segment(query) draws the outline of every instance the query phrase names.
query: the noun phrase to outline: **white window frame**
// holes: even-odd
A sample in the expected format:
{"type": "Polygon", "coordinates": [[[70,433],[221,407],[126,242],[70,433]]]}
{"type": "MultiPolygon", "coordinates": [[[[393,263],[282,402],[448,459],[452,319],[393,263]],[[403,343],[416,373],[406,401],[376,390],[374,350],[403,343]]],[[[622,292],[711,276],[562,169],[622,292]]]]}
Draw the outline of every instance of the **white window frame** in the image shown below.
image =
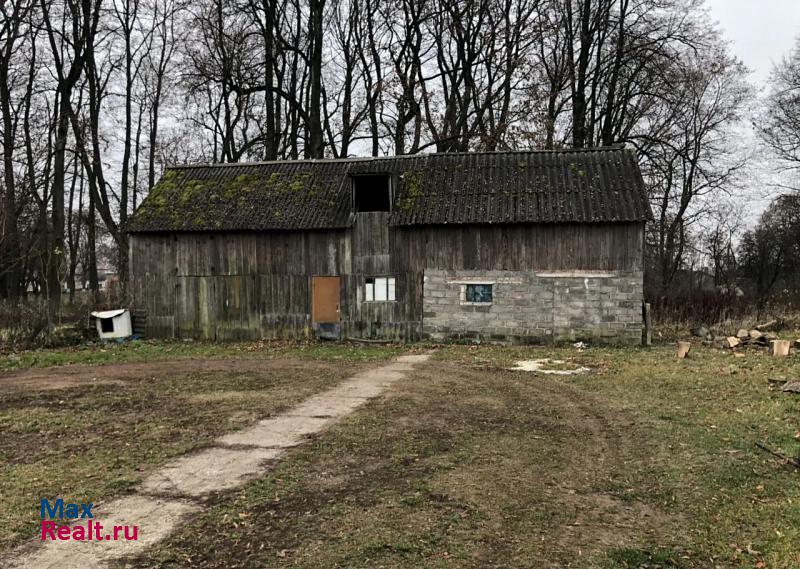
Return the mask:
{"type": "Polygon", "coordinates": [[[374,277],[366,277],[364,283],[364,302],[384,303],[389,302],[396,302],[396,277],[390,276],[376,276],[374,277]]]}
{"type": "Polygon", "coordinates": [[[489,306],[493,305],[496,292],[496,282],[492,281],[486,282],[475,282],[472,281],[468,282],[462,282],[460,285],[460,304],[468,306],[489,306]],[[467,300],[467,287],[472,285],[491,286],[492,300],[487,302],[476,302],[467,300]]]}

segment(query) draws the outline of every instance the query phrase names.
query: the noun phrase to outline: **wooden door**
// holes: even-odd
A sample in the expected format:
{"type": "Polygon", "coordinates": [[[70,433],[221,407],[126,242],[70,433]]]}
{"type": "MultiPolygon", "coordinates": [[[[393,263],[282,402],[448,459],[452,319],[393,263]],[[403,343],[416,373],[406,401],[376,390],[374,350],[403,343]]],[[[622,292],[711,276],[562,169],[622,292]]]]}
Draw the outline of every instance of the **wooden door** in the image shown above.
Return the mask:
{"type": "Polygon", "coordinates": [[[330,277],[314,276],[312,279],[312,323],[336,323],[340,321],[340,277],[330,277]]]}

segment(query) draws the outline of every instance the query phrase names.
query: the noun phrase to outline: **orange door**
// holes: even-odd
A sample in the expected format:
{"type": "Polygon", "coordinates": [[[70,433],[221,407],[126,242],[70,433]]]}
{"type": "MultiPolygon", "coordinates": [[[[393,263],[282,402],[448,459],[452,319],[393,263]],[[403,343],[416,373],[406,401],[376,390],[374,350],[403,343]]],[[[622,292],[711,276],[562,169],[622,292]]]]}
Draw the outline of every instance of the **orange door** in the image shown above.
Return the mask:
{"type": "Polygon", "coordinates": [[[340,304],[340,277],[328,277],[314,276],[312,279],[312,319],[313,323],[333,323],[341,321],[339,312],[340,304]]]}

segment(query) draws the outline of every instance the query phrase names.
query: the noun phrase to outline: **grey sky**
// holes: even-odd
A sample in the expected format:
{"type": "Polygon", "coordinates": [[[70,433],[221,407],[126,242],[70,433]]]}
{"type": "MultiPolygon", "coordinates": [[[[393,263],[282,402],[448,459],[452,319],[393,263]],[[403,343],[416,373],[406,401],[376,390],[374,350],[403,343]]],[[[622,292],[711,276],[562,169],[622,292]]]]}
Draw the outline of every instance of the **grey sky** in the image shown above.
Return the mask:
{"type": "MultiPolygon", "coordinates": [[[[791,51],[800,32],[800,0],[706,0],[710,17],[718,23],[733,52],[752,72],[750,79],[761,95],[768,91],[768,83],[773,66],[791,51]]],[[[743,211],[745,221],[749,224],[754,224],[762,212],[780,191],[773,183],[776,182],[774,168],[769,154],[755,156],[747,175],[743,194],[736,196],[734,202],[741,205],[745,204],[743,211]]],[[[746,145],[755,144],[755,134],[750,126],[745,126],[742,135],[746,145]]]]}
{"type": "Polygon", "coordinates": [[[773,64],[790,51],[794,43],[796,36],[800,35],[800,0],[707,0],[711,18],[719,22],[726,38],[731,42],[732,52],[753,71],[752,80],[758,87],[762,87],[768,79],[773,64]]]}

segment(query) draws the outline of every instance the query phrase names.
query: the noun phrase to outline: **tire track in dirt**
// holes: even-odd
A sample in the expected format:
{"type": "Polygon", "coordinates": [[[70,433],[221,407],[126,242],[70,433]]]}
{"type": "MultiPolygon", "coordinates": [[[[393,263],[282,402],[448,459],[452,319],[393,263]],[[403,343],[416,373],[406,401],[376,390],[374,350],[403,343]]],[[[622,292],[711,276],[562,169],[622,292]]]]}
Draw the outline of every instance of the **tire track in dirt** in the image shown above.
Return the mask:
{"type": "Polygon", "coordinates": [[[536,382],[536,389],[559,411],[563,428],[575,435],[571,440],[571,448],[565,447],[562,456],[570,462],[568,469],[571,474],[559,489],[564,493],[558,499],[575,514],[573,522],[550,528],[554,546],[565,551],[601,551],[616,547],[630,547],[634,533],[639,538],[644,534],[657,535],[661,527],[672,525],[677,521],[671,515],[639,500],[622,499],[623,483],[634,473],[627,471],[631,464],[636,465],[637,474],[642,475],[647,469],[646,438],[631,415],[614,402],[587,391],[564,380],[538,375],[529,379],[536,382]]]}
{"type": "Polygon", "coordinates": [[[112,363],[106,363],[94,365],[80,364],[6,371],[0,371],[0,389],[7,393],[17,391],[39,391],[65,389],[98,384],[121,384],[131,381],[145,381],[150,378],[163,375],[181,377],[198,374],[235,373],[260,373],[270,369],[323,369],[325,364],[311,360],[301,360],[286,358],[240,358],[230,359],[195,357],[191,358],[176,358],[160,361],[112,363]]]}
{"type": "MultiPolygon", "coordinates": [[[[663,513],[635,500],[620,500],[621,481],[640,465],[635,461],[646,449],[644,438],[631,416],[616,403],[566,381],[496,368],[479,368],[434,360],[413,372],[364,410],[358,421],[341,425],[305,450],[289,455],[276,483],[281,497],[245,502],[248,520],[234,535],[227,535],[223,524],[206,520],[190,526],[167,543],[160,554],[192,559],[193,566],[208,568],[269,566],[263,560],[287,556],[304,566],[339,566],[341,538],[355,527],[382,526],[386,533],[364,542],[356,532],[348,546],[348,561],[368,556],[378,565],[404,567],[425,565],[425,546],[418,552],[394,550],[394,543],[436,543],[432,548],[453,546],[467,553],[458,560],[462,568],[519,567],[570,567],[616,547],[644,548],[667,521],[663,513]],[[196,536],[203,533],[224,537],[198,543],[196,536]],[[383,544],[379,553],[369,549],[376,543],[383,544]],[[293,480],[289,488],[277,481],[293,480]]],[[[126,560],[125,567],[160,567],[158,555],[126,560]]],[[[263,487],[247,496],[259,496],[263,487]]],[[[225,512],[224,496],[218,503],[225,512]]]]}
{"type": "MultiPolygon", "coordinates": [[[[645,548],[666,540],[682,520],[639,498],[657,485],[647,450],[648,440],[634,416],[617,402],[592,392],[566,379],[493,367],[461,368],[456,372],[451,364],[440,364],[438,371],[431,367],[426,371],[439,375],[454,374],[476,385],[500,381],[489,388],[494,390],[506,382],[513,395],[506,395],[505,401],[512,415],[526,408],[532,417],[522,423],[531,433],[530,452],[538,459],[525,482],[526,495],[530,496],[533,517],[545,513],[548,523],[533,530],[538,536],[526,551],[541,560],[538,567],[557,567],[572,566],[571,560],[601,555],[616,548],[645,548]],[[545,501],[543,506],[535,506],[535,500],[545,501]]],[[[480,556],[480,566],[495,566],[499,558],[509,565],[527,566],[526,559],[515,546],[501,547],[496,540],[480,556]]],[[[499,422],[494,428],[504,428],[499,422]]]]}

